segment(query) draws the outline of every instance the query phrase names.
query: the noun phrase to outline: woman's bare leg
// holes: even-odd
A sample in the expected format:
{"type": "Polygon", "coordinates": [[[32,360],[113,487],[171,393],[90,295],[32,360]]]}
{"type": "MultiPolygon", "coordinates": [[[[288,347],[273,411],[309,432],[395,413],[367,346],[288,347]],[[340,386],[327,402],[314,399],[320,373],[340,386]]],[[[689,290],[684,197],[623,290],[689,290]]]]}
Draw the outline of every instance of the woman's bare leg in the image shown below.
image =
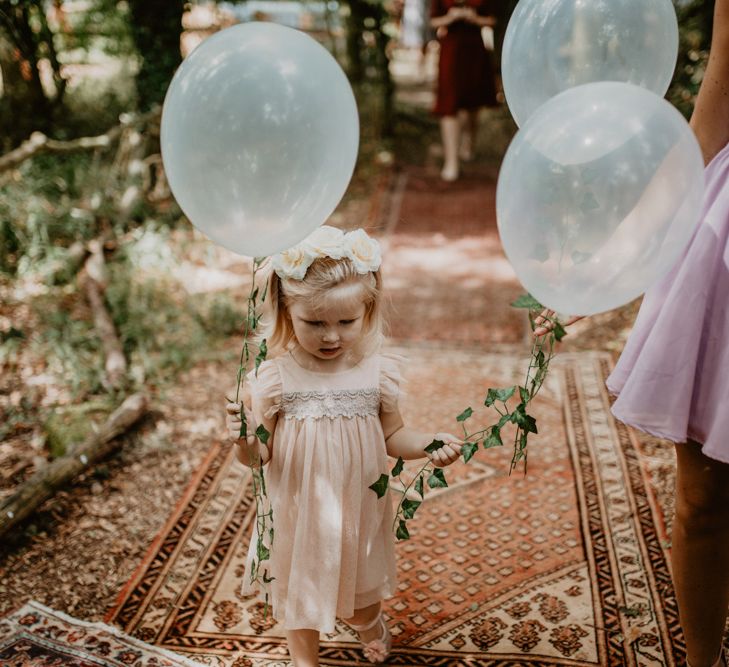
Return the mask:
{"type": "Polygon", "coordinates": [[[688,660],[692,667],[710,667],[716,663],[722,642],[729,606],[729,464],[724,464],[703,455],[700,444],[689,442],[676,446],[677,457],[676,508],[672,541],[672,568],[681,622],[686,641],[688,660]]]}
{"type": "Polygon", "coordinates": [[[459,150],[460,128],[460,122],[458,116],[454,115],[450,116],[442,116],[440,121],[441,133],[444,155],[444,164],[441,173],[442,180],[453,181],[457,179],[459,174],[459,161],[458,154],[459,150]]]}
{"type": "Polygon", "coordinates": [[[460,159],[464,161],[469,161],[474,158],[477,132],[478,132],[479,110],[463,110],[460,115],[461,129],[461,138],[459,152],[460,159]]]}
{"type": "Polygon", "coordinates": [[[297,630],[285,631],[288,643],[288,648],[294,667],[319,667],[319,632],[315,630],[303,629],[297,630]]]}

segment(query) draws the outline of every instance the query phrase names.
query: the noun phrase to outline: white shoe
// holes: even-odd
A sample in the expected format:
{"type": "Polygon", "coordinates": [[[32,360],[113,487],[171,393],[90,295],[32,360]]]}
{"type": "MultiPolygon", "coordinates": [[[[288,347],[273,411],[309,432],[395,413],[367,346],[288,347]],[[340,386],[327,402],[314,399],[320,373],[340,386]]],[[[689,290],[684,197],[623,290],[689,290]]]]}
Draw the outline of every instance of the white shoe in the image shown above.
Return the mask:
{"type": "Polygon", "coordinates": [[[350,627],[359,633],[373,628],[379,624],[381,629],[381,634],[379,639],[361,643],[363,653],[366,659],[375,664],[380,664],[384,662],[389,655],[392,648],[392,636],[384,619],[381,610],[376,618],[370,623],[366,625],[356,625],[350,624],[350,627]]]}
{"type": "Polygon", "coordinates": [[[459,176],[459,167],[457,164],[452,166],[448,165],[444,166],[441,172],[441,180],[448,182],[452,182],[457,180],[459,176]]]}

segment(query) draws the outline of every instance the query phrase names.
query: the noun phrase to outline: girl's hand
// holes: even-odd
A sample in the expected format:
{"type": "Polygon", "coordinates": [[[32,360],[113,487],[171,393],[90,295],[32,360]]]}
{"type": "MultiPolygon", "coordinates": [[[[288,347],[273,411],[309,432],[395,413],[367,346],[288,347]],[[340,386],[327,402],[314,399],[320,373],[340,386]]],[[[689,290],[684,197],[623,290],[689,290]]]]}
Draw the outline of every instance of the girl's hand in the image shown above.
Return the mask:
{"type": "MultiPolygon", "coordinates": [[[[230,440],[235,443],[243,439],[239,436],[242,425],[241,412],[242,403],[229,402],[226,406],[226,426],[228,430],[228,435],[230,440]]],[[[248,435],[245,439],[248,445],[252,446],[256,440],[255,435],[256,425],[252,414],[247,407],[243,406],[246,418],[248,435]]]]}
{"type": "Polygon", "coordinates": [[[262,464],[267,463],[270,458],[270,451],[255,435],[257,427],[252,411],[247,405],[228,401],[226,408],[226,424],[230,441],[235,445],[239,445],[238,456],[239,460],[246,465],[251,466],[253,461],[258,461],[259,456],[262,464]],[[247,434],[245,438],[240,438],[240,430],[242,425],[241,414],[241,404],[245,412],[247,427],[247,434]]]}
{"type": "MultiPolygon", "coordinates": [[[[553,319],[555,315],[555,311],[546,308],[534,321],[535,327],[533,335],[538,337],[549,333],[554,327],[553,319]]],[[[584,318],[584,316],[572,316],[563,323],[563,326],[568,326],[584,318]]]]}
{"type": "Polygon", "coordinates": [[[445,443],[445,445],[432,453],[427,453],[427,455],[436,467],[444,467],[453,463],[459,458],[463,441],[450,433],[437,433],[434,438],[445,443]]]}

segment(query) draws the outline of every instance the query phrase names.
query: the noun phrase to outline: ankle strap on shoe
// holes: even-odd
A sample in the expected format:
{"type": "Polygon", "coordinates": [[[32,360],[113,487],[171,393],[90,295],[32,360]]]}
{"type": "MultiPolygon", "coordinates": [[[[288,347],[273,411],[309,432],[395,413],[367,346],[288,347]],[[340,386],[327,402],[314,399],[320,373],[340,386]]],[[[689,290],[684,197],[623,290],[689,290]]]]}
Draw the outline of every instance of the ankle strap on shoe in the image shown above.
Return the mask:
{"type": "Polygon", "coordinates": [[[374,620],[367,624],[361,625],[356,625],[349,622],[349,626],[354,630],[358,632],[363,632],[371,629],[375,627],[380,620],[381,616],[381,612],[379,612],[374,619],[374,620]]]}

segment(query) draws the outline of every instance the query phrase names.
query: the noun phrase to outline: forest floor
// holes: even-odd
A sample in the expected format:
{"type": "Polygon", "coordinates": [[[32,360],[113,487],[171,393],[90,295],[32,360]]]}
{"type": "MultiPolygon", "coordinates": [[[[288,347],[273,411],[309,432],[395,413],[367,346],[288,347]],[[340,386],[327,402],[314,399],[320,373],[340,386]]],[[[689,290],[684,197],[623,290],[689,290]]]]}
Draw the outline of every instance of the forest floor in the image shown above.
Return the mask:
{"type": "MultiPolygon", "coordinates": [[[[332,222],[346,229],[364,225],[383,241],[392,340],[400,346],[425,345],[447,352],[455,346],[488,351],[506,346],[528,353],[530,336],[524,315],[508,305],[522,291],[501,250],[495,223],[494,198],[499,161],[514,130],[506,108],[485,111],[475,162],[464,166],[463,177],[451,185],[439,181],[440,154],[437,122],[427,113],[432,101],[434,62],[432,51],[421,70],[416,52],[398,52],[392,65],[397,80],[398,133],[391,150],[378,155],[378,165],[358,180],[357,191],[334,215],[332,222]]],[[[124,440],[122,448],[105,462],[93,468],[43,506],[18,532],[0,546],[0,617],[31,599],[84,620],[100,620],[112,605],[182,495],[193,474],[214,441],[222,440],[224,391],[234,385],[241,340],[235,334],[207,350],[192,367],[171,382],[150,388],[152,411],[124,440]]],[[[178,234],[178,251],[186,253],[183,286],[189,291],[224,291],[242,305],[249,289],[250,264],[245,260],[211,245],[193,231],[178,234]]],[[[561,348],[565,350],[607,350],[617,357],[623,346],[637,310],[637,303],[576,323],[561,348]]],[[[3,470],[3,491],[6,495],[44,461],[43,445],[37,430],[19,422],[0,446],[15,449],[14,470],[3,470]]],[[[0,378],[0,397],[11,406],[30,405],[28,419],[32,421],[34,397],[28,391],[44,382],[30,366],[0,378]]],[[[32,327],[31,312],[19,305],[0,313],[20,330],[32,327]]]]}

